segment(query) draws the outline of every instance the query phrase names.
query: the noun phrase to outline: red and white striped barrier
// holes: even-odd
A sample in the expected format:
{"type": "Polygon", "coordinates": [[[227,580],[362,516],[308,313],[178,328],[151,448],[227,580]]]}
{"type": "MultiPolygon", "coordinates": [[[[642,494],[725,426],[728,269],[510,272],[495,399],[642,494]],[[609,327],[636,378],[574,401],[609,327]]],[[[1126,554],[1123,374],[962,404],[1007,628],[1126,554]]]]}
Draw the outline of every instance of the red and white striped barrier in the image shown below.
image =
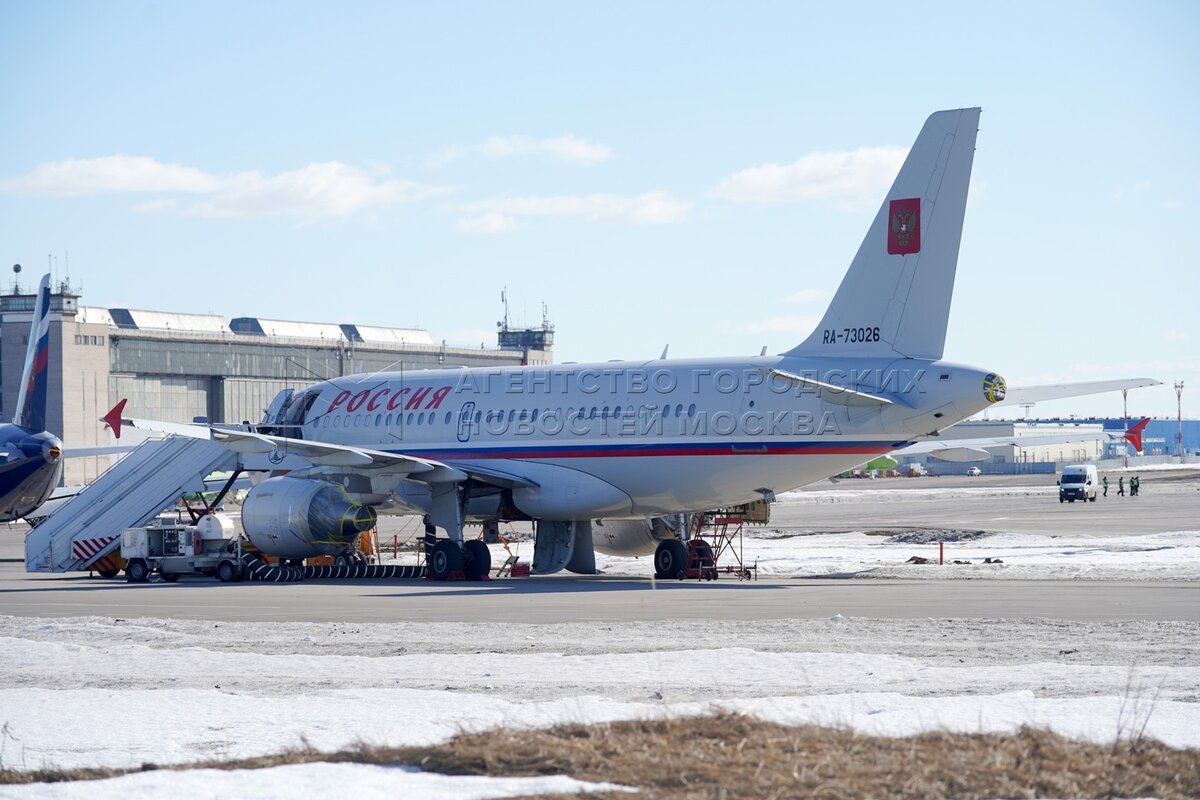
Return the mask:
{"type": "Polygon", "coordinates": [[[114,536],[107,536],[94,538],[78,539],[72,541],[72,554],[75,559],[89,559],[98,555],[110,544],[118,537],[114,536]]]}

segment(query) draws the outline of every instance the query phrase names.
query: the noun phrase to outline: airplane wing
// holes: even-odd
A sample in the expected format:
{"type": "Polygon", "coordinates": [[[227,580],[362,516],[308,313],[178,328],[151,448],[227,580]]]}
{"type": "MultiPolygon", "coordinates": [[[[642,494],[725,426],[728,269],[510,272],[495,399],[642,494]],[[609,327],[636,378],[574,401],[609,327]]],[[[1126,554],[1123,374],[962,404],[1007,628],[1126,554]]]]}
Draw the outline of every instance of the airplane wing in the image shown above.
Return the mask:
{"type": "Polygon", "coordinates": [[[343,445],[262,434],[248,431],[217,427],[208,428],[212,438],[236,453],[247,454],[280,452],[299,456],[316,465],[354,467],[383,470],[408,474],[430,473],[447,467],[441,463],[394,453],[343,445]]]}
{"type": "Polygon", "coordinates": [[[494,469],[419,458],[403,454],[322,442],[312,441],[215,427],[211,429],[212,438],[235,452],[244,454],[277,452],[285,455],[296,455],[316,465],[352,467],[404,474],[419,482],[433,483],[464,480],[468,477],[504,488],[536,488],[537,484],[520,476],[494,469]]]}
{"type": "Polygon", "coordinates": [[[504,488],[536,488],[537,484],[521,476],[493,469],[467,465],[458,465],[379,450],[263,434],[230,427],[175,423],[122,417],[111,412],[104,419],[116,433],[123,425],[140,430],[202,438],[212,438],[233,451],[243,455],[270,455],[272,461],[261,469],[270,469],[278,457],[296,456],[313,465],[348,467],[403,474],[419,481],[433,483],[464,480],[468,477],[504,488]]]}
{"type": "Polygon", "coordinates": [[[1070,433],[1018,436],[983,437],[945,440],[937,439],[925,440],[891,452],[890,456],[928,455],[941,460],[956,462],[980,461],[993,456],[984,448],[1004,446],[1029,447],[1033,446],[1098,441],[1118,441],[1125,437],[1125,432],[1098,431],[1080,432],[1070,433]]]}
{"type": "Polygon", "coordinates": [[[107,455],[122,453],[127,453],[135,449],[136,445],[103,445],[99,446],[77,447],[63,447],[62,454],[63,458],[85,457],[107,455]]]}
{"type": "Polygon", "coordinates": [[[1146,378],[1126,379],[1053,384],[1023,387],[1009,387],[1004,398],[993,404],[992,408],[1000,406],[1016,406],[1029,405],[1040,402],[1150,386],[1161,385],[1162,381],[1146,378]]]}

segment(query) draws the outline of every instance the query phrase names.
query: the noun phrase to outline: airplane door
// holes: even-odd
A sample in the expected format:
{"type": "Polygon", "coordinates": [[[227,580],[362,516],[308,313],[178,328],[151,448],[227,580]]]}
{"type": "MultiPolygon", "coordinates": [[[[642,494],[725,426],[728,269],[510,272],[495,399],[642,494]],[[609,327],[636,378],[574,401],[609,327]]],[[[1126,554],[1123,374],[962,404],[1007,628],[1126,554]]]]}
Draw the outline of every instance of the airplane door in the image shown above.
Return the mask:
{"type": "Polygon", "coordinates": [[[475,426],[474,414],[475,416],[475,405],[474,401],[467,401],[462,407],[459,414],[457,438],[459,442],[469,442],[475,426]]]}
{"type": "Polygon", "coordinates": [[[390,438],[403,443],[405,431],[405,403],[401,401],[395,401],[396,397],[402,394],[402,385],[397,385],[387,396],[388,402],[385,406],[391,408],[392,402],[397,403],[393,411],[384,411],[384,417],[387,434],[390,438]]]}

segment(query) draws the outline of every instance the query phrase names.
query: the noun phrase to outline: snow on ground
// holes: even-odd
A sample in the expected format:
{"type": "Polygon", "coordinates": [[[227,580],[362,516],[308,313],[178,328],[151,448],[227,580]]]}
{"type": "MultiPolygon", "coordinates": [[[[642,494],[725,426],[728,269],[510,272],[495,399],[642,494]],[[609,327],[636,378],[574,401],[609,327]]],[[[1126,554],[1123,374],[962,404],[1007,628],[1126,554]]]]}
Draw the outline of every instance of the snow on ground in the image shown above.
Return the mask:
{"type": "MultiPolygon", "coordinates": [[[[937,561],[939,550],[936,534],[927,541],[905,541],[902,536],[886,536],[856,532],[826,534],[756,528],[747,530],[740,547],[744,563],[757,566],[761,577],[805,577],[856,576],[876,578],[970,579],[1067,579],[1200,580],[1200,531],[1180,531],[1157,534],[1095,538],[1084,534],[1041,535],[1012,533],[991,534],[964,541],[948,541],[945,546],[945,560],[972,561],[970,566],[947,564],[940,567],[905,563],[914,556],[937,561]],[[1000,559],[1003,564],[983,564],[985,558],[1000,559]]],[[[597,555],[597,567],[607,575],[646,575],[653,572],[651,558],[634,559],[597,555]]],[[[946,532],[946,538],[953,539],[959,532],[946,532]]]]}
{"type": "Polygon", "coordinates": [[[429,745],[464,731],[738,711],[789,724],[818,723],[897,737],[932,728],[963,732],[1012,731],[1028,723],[1091,741],[1107,742],[1141,733],[1176,746],[1200,747],[1200,666],[1193,657],[1200,624],[1149,622],[1090,624],[1054,621],[954,620],[883,621],[846,618],[684,625],[667,621],[614,626],[579,623],[568,625],[233,623],[158,620],[0,618],[0,760],[7,767],[141,766],[273,753],[306,743],[320,749],[339,749],[361,742],[378,745],[429,745]]]}
{"type": "Polygon", "coordinates": [[[946,486],[924,487],[901,483],[885,488],[876,486],[864,487],[860,489],[842,488],[826,490],[808,489],[782,493],[775,499],[777,504],[789,506],[871,502],[921,502],[931,500],[969,499],[985,497],[1050,497],[1057,494],[1057,486],[1018,485],[1014,486],[946,486]]]}
{"type": "MultiPolygon", "coordinates": [[[[1114,580],[1200,580],[1200,530],[1173,531],[1164,533],[1098,537],[1083,533],[1065,532],[1054,536],[1020,533],[989,533],[974,539],[964,539],[962,531],[932,531],[924,541],[905,540],[903,536],[861,532],[820,533],[797,529],[747,526],[740,547],[743,563],[757,566],[761,578],[854,576],[877,578],[1049,580],[1053,579],[1114,580]],[[938,560],[938,539],[945,539],[945,560],[972,561],[970,566],[947,564],[939,568],[905,563],[913,556],[938,560]],[[985,558],[1000,559],[1003,564],[983,564],[985,558]]],[[[630,558],[596,554],[597,569],[610,576],[652,576],[653,557],[630,558]]],[[[501,545],[490,545],[493,565],[500,565],[511,551],[525,563],[532,558],[533,541],[511,542],[508,552],[501,545]]],[[[415,551],[403,552],[395,560],[385,551],[384,563],[417,564],[419,558],[415,551]]],[[[720,563],[732,563],[729,555],[722,555],[720,563]]]]}
{"type": "MultiPolygon", "coordinates": [[[[855,574],[867,577],[919,577],[923,579],[987,578],[1002,579],[1124,579],[1200,580],[1200,530],[1102,538],[1066,533],[1055,537],[1031,534],[997,533],[963,541],[948,541],[945,546],[945,560],[972,561],[971,566],[945,565],[938,567],[905,564],[912,555],[937,561],[939,550],[936,534],[927,541],[906,541],[903,536],[884,536],[859,533],[829,534],[804,534],[756,530],[744,537],[744,558],[747,563],[756,563],[762,575],[809,577],[855,574]],[[1002,564],[982,564],[985,558],[1001,559],[1002,564]]],[[[620,569],[621,564],[605,562],[605,568],[620,569]]],[[[949,532],[946,539],[958,534],[949,532]]]]}
{"type": "Polygon", "coordinates": [[[314,763],[253,770],[198,770],[182,772],[158,771],[139,773],[99,781],[0,787],[0,798],[19,798],[23,800],[134,800],[138,798],[181,797],[253,797],[257,800],[292,800],[296,798],[354,798],[358,800],[394,800],[397,796],[410,800],[482,800],[550,794],[623,790],[619,785],[588,783],[561,776],[522,778],[500,778],[469,776],[452,776],[424,773],[409,767],[314,763]]]}
{"type": "Polygon", "coordinates": [[[1137,473],[1144,472],[1181,472],[1196,471],[1200,466],[1195,461],[1185,463],[1175,463],[1153,464],[1146,465],[1114,468],[1103,470],[1107,472],[1137,473]]]}
{"type": "MultiPolygon", "coordinates": [[[[0,765],[12,768],[101,766],[132,767],[268,754],[307,744],[326,751],[356,745],[430,745],[466,731],[737,711],[788,724],[817,723],[895,737],[930,730],[1010,732],[1029,724],[1098,743],[1145,735],[1175,746],[1200,747],[1200,623],[1155,621],[1085,622],[990,619],[870,620],[838,616],[825,620],[524,624],[456,624],[240,623],[149,619],[0,617],[0,765]]],[[[1072,528],[1050,534],[1004,531],[1006,514],[1031,514],[1021,496],[1052,502],[1053,486],[965,486],[902,489],[845,487],[783,495],[781,521],[746,531],[742,553],[766,577],[856,576],[937,579],[965,578],[1200,580],[1200,530],[1170,530],[1173,524],[1132,533],[1123,518],[1111,518],[1103,531],[1092,530],[1099,516],[1064,515],[1072,528]],[[880,525],[839,533],[801,528],[823,504],[905,503],[915,512],[921,499],[957,512],[962,500],[994,530],[880,525]],[[969,565],[910,565],[910,555],[935,559],[941,537],[947,536],[946,556],[969,565]],[[987,498],[1012,498],[1011,511],[987,498]]],[[[447,778],[382,767],[307,765],[256,772],[176,774],[155,771],[87,785],[0,787],[0,797],[296,796],[300,791],[317,796],[494,797],[588,790],[583,784],[447,778]]],[[[1197,492],[1193,483],[1155,486],[1182,526],[1195,519],[1177,501],[1197,492]]],[[[608,574],[649,576],[653,559],[598,558],[608,574]]],[[[511,545],[526,561],[532,554],[532,542],[511,545]]],[[[493,560],[499,564],[506,551],[493,545],[493,560]]]]}

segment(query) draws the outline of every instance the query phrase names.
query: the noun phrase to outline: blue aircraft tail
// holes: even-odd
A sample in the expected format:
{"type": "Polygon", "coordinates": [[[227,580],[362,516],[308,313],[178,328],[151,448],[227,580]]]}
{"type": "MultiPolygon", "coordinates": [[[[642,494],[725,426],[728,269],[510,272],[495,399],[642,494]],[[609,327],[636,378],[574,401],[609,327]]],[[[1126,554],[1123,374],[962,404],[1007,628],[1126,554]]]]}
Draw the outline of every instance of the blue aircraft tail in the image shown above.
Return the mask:
{"type": "Polygon", "coordinates": [[[29,430],[40,432],[46,430],[46,411],[48,392],[49,366],[49,337],[50,275],[46,273],[41,280],[35,301],[33,316],[21,383],[13,422],[29,430]]]}

